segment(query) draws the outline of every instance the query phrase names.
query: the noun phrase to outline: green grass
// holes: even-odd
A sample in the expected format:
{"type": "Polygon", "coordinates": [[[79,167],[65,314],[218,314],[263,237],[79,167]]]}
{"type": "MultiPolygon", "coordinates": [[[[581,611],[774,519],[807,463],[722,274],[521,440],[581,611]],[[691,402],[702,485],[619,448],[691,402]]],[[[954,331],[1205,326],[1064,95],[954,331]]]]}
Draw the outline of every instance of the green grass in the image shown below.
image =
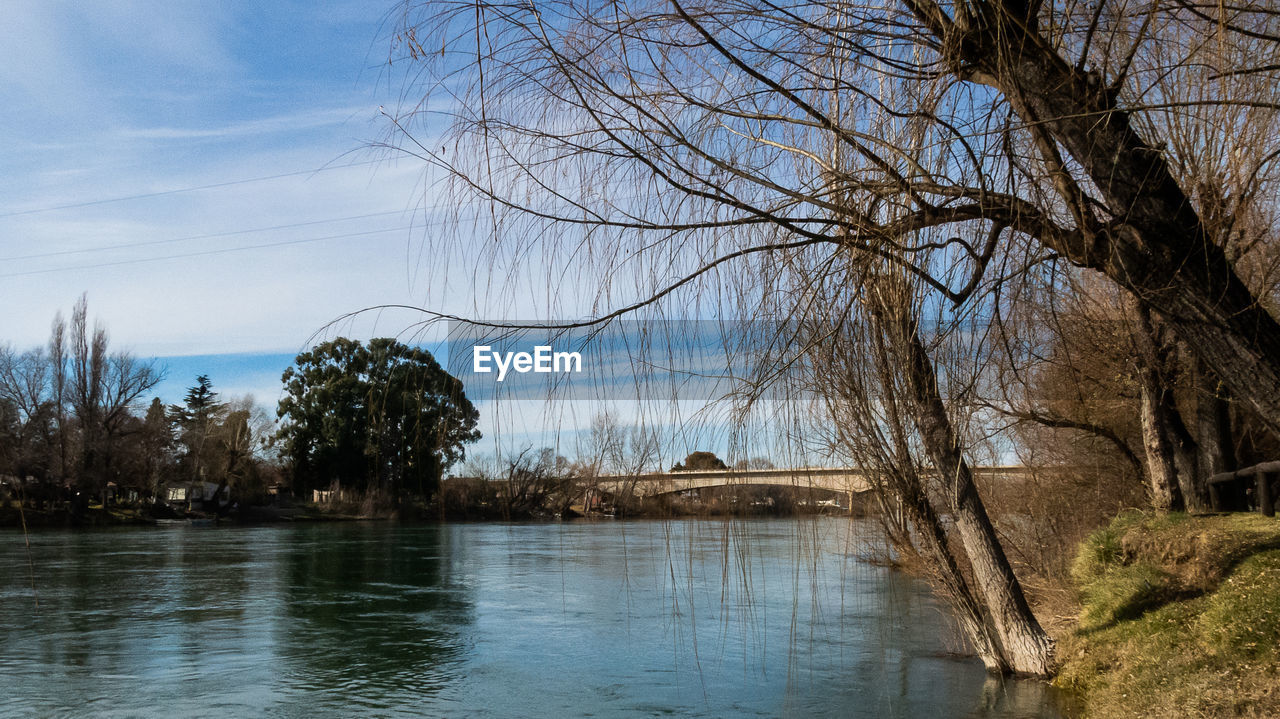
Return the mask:
{"type": "Polygon", "coordinates": [[[1077,628],[1059,642],[1059,684],[1079,691],[1088,717],[1280,717],[1280,521],[1255,515],[1190,516],[1179,514],[1161,516],[1127,513],[1083,542],[1073,567],[1073,576],[1079,588],[1082,608],[1077,628]]]}

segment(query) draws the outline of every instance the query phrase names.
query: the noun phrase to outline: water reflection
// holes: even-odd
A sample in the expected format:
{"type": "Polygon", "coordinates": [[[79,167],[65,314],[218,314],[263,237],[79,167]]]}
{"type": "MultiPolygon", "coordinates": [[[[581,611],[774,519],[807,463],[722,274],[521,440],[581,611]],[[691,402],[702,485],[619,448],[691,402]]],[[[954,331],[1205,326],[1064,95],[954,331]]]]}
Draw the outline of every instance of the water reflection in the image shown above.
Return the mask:
{"type": "Polygon", "coordinates": [[[1019,717],[1037,717],[1046,715],[1045,707],[1053,707],[1064,716],[1072,704],[1070,697],[1056,690],[1046,683],[1033,681],[1016,681],[988,676],[983,684],[980,703],[969,715],[975,717],[1000,716],[1019,717]]]}
{"type": "Polygon", "coordinates": [[[740,522],[619,522],[530,525],[427,525],[360,524],[257,528],[52,532],[31,535],[41,611],[35,615],[21,534],[0,533],[0,673],[8,687],[0,695],[0,715],[83,716],[648,716],[659,714],[717,717],[838,715],[860,717],[1055,717],[1056,696],[1040,682],[991,682],[964,648],[932,595],[910,577],[860,560],[860,543],[875,535],[873,526],[831,519],[740,522]]]}
{"type": "Polygon", "coordinates": [[[465,589],[450,577],[450,549],[440,526],[412,527],[363,526],[341,532],[336,539],[330,527],[312,527],[295,534],[281,570],[284,583],[281,599],[283,613],[290,619],[274,633],[282,680],[290,693],[322,697],[337,709],[362,700],[366,708],[385,709],[392,705],[388,699],[409,690],[420,700],[429,699],[456,678],[457,659],[462,651],[458,630],[472,622],[472,609],[465,589]]]}

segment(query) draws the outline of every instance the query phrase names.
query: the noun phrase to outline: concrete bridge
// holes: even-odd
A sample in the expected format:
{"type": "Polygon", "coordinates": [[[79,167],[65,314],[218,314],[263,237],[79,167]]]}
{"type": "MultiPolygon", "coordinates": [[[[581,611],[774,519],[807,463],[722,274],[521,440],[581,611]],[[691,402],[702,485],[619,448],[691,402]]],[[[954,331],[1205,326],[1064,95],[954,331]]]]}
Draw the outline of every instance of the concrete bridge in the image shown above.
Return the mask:
{"type": "MultiPolygon", "coordinates": [[[[870,490],[871,486],[865,472],[856,468],[798,468],[794,469],[773,469],[707,470],[641,474],[632,476],[616,475],[602,475],[594,486],[599,490],[615,495],[630,493],[636,496],[645,497],[709,487],[779,485],[801,488],[814,488],[852,494],[870,490]]],[[[1027,470],[1019,466],[975,467],[974,472],[977,477],[991,479],[1020,477],[1027,470]]]]}

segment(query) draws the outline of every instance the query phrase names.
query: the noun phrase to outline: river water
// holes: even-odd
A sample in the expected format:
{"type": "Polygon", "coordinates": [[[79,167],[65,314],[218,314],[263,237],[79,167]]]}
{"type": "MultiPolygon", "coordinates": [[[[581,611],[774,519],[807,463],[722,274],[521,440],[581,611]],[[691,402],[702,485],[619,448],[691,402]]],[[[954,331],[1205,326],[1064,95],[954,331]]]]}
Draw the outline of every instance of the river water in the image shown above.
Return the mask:
{"type": "Polygon", "coordinates": [[[0,716],[225,717],[459,716],[464,717],[646,717],[662,715],[717,717],[1058,717],[1054,692],[1039,682],[992,681],[964,648],[939,603],[918,580],[867,561],[875,546],[876,526],[854,519],[417,525],[364,523],[269,527],[143,529],[32,533],[28,553],[21,532],[0,532],[0,716]]]}

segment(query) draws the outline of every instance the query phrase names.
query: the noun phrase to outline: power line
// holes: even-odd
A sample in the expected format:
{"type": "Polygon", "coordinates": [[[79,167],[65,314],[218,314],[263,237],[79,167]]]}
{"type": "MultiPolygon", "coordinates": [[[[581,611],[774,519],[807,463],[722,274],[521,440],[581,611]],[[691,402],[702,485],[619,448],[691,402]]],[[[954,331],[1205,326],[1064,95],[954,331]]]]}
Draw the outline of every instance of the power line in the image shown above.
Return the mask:
{"type": "MultiPolygon", "coordinates": [[[[212,239],[288,229],[403,214],[407,211],[424,214],[457,206],[448,204],[439,204],[398,210],[394,210],[319,220],[260,227],[163,239],[104,245],[86,248],[0,257],[0,262],[5,262],[66,256],[79,254],[171,244],[206,239],[212,239]]],[[[440,224],[439,221],[420,225],[417,227],[428,227],[440,224]]],[[[464,215],[457,219],[474,219],[477,215],[464,215]]],[[[636,196],[620,198],[622,200],[636,199],[636,196]]],[[[0,277],[12,277],[16,274],[7,274],[0,277]]],[[[8,216],[0,213],[0,217],[8,216]]]]}
{"type": "Polygon", "coordinates": [[[102,245],[88,248],[41,253],[0,257],[0,262],[55,257],[104,251],[170,244],[206,239],[211,239],[263,232],[379,217],[404,213],[404,209],[313,221],[286,224],[166,239],[135,242],[122,244],[102,245]]]}
{"type": "Polygon", "coordinates": [[[185,258],[215,255],[233,252],[318,242],[323,241],[375,235],[391,232],[399,232],[414,229],[412,225],[406,226],[301,239],[195,252],[101,263],[27,271],[14,273],[0,274],[0,278],[9,278],[69,271],[84,270],[185,258]]]}
{"type": "MultiPolygon", "coordinates": [[[[126,265],[219,254],[373,235],[389,232],[414,230],[440,225],[444,221],[436,221],[390,228],[260,244],[153,257],[0,274],[0,278],[10,278],[126,265]]],[[[288,224],[169,239],[101,246],[90,248],[0,258],[1,261],[33,259],[110,250],[169,244],[187,241],[231,236],[375,217],[402,213],[403,209],[347,217],[288,224]]],[[[416,212],[432,212],[450,206],[444,204],[417,208],[416,212]]],[[[456,219],[480,217],[481,214],[460,216],[456,219]]],[[[281,177],[305,173],[289,173],[281,177]]]]}
{"type": "Polygon", "coordinates": [[[310,175],[325,171],[376,164],[382,160],[370,160],[340,165],[329,165],[314,169],[222,182],[218,183],[103,199],[24,210],[0,213],[0,218],[5,218],[21,216],[121,202],[193,192],[304,175],[310,175]]]}

